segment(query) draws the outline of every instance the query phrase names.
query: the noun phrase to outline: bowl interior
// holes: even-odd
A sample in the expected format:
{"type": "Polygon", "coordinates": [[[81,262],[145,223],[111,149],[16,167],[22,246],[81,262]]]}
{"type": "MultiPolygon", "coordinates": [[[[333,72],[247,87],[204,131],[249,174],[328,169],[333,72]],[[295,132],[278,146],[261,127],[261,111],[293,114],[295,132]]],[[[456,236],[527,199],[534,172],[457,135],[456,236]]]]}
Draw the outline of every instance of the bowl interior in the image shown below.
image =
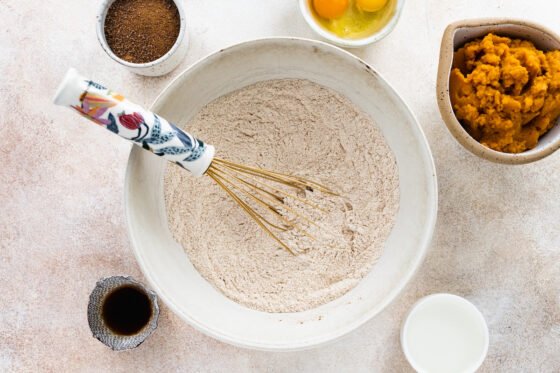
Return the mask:
{"type": "MultiPolygon", "coordinates": [[[[446,48],[442,44],[442,50],[447,52],[450,56],[441,56],[440,62],[446,66],[440,66],[440,74],[444,74],[445,86],[445,93],[448,97],[449,79],[454,57],[454,52],[468,42],[482,37],[491,32],[503,36],[528,40],[534,43],[537,48],[546,51],[560,49],[560,40],[552,33],[535,25],[516,20],[504,21],[490,19],[479,21],[473,20],[453,28],[450,41],[453,48],[446,48]]],[[[485,147],[472,138],[462,126],[453,113],[450,100],[445,97],[449,111],[446,122],[452,121],[455,132],[461,133],[455,136],[472,152],[494,161],[505,163],[525,163],[539,159],[550,154],[560,146],[560,118],[554,127],[539,139],[537,146],[532,149],[518,154],[502,153],[485,147]]],[[[442,78],[438,76],[438,85],[442,78]]],[[[443,94],[442,89],[437,89],[443,94]]]]}
{"type": "Polygon", "coordinates": [[[382,131],[397,160],[400,179],[400,208],[395,226],[386,244],[383,255],[366,278],[354,289],[341,298],[309,311],[293,313],[266,313],[249,309],[233,302],[216,290],[199,275],[180,246],[173,239],[168,229],[163,198],[163,178],[166,162],[135,146],[131,152],[126,179],[125,196],[129,233],[137,259],[147,279],[169,307],[196,328],[222,341],[246,347],[271,350],[293,350],[319,345],[341,336],[357,327],[381,311],[403,288],[421,263],[429,244],[436,219],[437,191],[434,165],[427,142],[415,118],[393,89],[372,69],[353,55],[324,43],[300,39],[272,38],[239,44],[207,57],[176,78],[156,100],[153,110],[175,123],[185,123],[209,102],[225,94],[262,80],[285,78],[308,79],[342,93],[373,118],[382,131]]]}

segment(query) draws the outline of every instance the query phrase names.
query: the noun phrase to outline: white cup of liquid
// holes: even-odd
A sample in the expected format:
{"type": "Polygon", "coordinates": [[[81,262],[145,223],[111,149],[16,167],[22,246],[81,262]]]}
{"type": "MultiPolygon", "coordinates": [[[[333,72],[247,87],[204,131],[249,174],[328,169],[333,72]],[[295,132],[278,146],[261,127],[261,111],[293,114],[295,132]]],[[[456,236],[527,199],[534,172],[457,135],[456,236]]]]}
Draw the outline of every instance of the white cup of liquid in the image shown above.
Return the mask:
{"type": "Polygon", "coordinates": [[[487,325],[483,316],[473,304],[464,298],[450,294],[433,294],[419,300],[412,308],[404,322],[401,331],[401,344],[407,360],[416,371],[422,373],[473,373],[481,366],[487,354],[489,342],[489,334],[487,325]]]}

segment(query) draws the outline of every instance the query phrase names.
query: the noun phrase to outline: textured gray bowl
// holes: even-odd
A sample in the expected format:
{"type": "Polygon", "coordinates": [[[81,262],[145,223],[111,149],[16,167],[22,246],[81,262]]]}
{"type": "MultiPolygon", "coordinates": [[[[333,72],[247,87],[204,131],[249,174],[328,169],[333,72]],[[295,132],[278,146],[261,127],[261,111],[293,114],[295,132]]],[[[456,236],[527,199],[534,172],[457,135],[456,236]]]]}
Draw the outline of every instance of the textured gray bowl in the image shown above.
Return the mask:
{"type": "Polygon", "coordinates": [[[115,351],[125,350],[135,348],[145,341],[153,332],[157,327],[159,315],[159,307],[157,301],[157,295],[140,283],[129,277],[117,276],[100,279],[96,285],[90,296],[87,313],[89,325],[94,337],[115,351]],[[102,308],[106,296],[116,289],[126,285],[133,286],[142,291],[149,298],[152,310],[150,319],[145,327],[135,334],[126,336],[115,334],[106,326],[102,318],[102,308]]]}

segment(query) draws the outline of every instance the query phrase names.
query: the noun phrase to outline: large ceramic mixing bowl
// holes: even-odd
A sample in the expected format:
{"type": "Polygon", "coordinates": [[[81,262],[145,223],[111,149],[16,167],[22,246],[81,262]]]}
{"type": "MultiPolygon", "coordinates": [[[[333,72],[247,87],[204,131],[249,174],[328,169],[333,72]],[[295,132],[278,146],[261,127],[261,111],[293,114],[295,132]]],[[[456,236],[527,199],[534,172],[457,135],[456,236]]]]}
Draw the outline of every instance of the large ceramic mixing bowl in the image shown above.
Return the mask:
{"type": "Polygon", "coordinates": [[[336,339],[355,329],[382,311],[404,288],[420,265],[428,248],[436,220],[437,188],[434,164],[425,136],[410,110],[388,83],[372,68],[352,54],[322,42],[290,38],[274,38],[247,42],[222,50],[203,59],[174,79],[155,101],[152,110],[174,122],[182,124],[189,120],[206,104],[223,95],[259,81],[284,78],[307,79],[328,87],[346,96],[377,123],[397,159],[400,181],[400,207],[394,227],[379,261],[357,287],[338,299],[308,311],[292,313],[268,313],[251,310],[228,299],[208,283],[195,269],[181,246],[175,242],[167,226],[163,192],[163,177],[166,164],[163,160],[135,146],[131,153],[126,176],[125,197],[129,234],[140,267],[153,288],[170,309],[200,331],[225,342],[241,346],[265,350],[294,350],[317,346],[336,339]]]}

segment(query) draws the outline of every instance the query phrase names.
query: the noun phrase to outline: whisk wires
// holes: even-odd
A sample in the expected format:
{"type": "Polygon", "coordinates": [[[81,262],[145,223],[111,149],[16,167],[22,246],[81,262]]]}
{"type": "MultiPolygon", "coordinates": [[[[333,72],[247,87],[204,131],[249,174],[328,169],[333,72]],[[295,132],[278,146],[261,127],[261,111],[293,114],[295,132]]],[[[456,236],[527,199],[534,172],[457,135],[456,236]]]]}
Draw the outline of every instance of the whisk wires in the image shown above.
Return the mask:
{"type": "Polygon", "coordinates": [[[297,194],[304,195],[306,191],[319,191],[323,193],[336,196],[337,194],[327,187],[314,181],[292,175],[284,174],[269,170],[245,165],[218,158],[214,158],[206,174],[214,180],[266,233],[291,254],[295,255],[295,251],[280,238],[278,234],[293,229],[314,240],[314,236],[305,229],[300,226],[299,222],[304,221],[309,225],[319,226],[312,218],[285,203],[286,198],[290,198],[318,211],[327,213],[324,209],[297,194]],[[281,188],[283,186],[292,189],[291,193],[281,188]],[[254,207],[250,202],[254,203],[258,207],[254,207]],[[265,218],[264,214],[268,214],[265,218]]]}

